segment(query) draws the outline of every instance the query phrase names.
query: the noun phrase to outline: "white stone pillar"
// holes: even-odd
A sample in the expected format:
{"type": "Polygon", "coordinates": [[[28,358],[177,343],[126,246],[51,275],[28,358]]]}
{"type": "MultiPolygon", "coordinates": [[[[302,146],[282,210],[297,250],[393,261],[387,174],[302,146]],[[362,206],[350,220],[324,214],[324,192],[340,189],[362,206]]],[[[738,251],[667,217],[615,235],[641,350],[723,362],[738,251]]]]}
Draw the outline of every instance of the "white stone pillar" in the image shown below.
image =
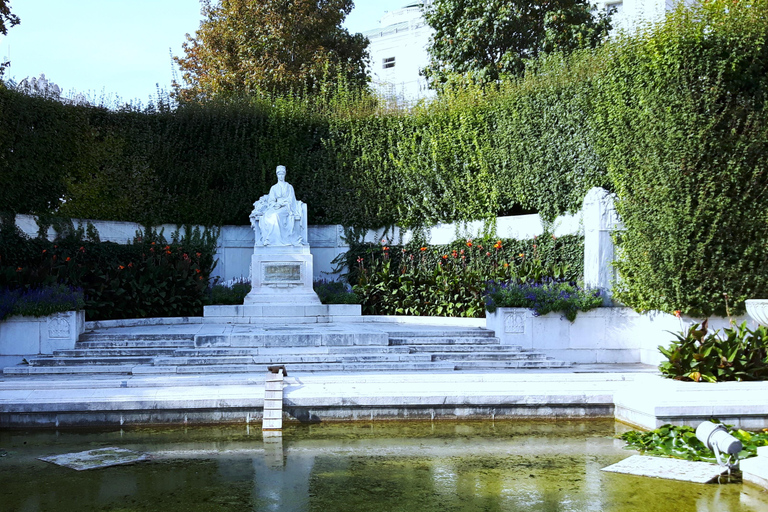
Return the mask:
{"type": "Polygon", "coordinates": [[[601,188],[595,187],[588,192],[583,202],[582,215],[585,236],[584,245],[584,279],[586,288],[599,289],[603,296],[604,305],[608,306],[613,304],[612,297],[612,287],[617,277],[613,264],[615,256],[614,246],[611,234],[614,231],[624,229],[614,207],[614,196],[601,188]]]}

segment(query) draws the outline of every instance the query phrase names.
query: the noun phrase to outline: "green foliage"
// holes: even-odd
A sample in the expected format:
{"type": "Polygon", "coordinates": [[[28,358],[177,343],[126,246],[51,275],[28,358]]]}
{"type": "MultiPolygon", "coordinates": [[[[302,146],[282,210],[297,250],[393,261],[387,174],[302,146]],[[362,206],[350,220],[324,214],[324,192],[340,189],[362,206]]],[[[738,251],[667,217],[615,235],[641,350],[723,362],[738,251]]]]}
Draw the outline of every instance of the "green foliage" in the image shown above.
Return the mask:
{"type": "MultiPolygon", "coordinates": [[[[481,317],[485,314],[484,293],[489,280],[527,279],[532,276],[572,275],[572,271],[563,257],[568,252],[545,251],[539,248],[538,240],[529,241],[503,240],[467,240],[455,242],[448,246],[419,246],[399,247],[359,245],[349,251],[346,258],[357,256],[354,263],[350,263],[350,282],[356,283],[353,289],[360,298],[364,314],[432,316],[481,317]],[[515,251],[524,245],[531,249],[530,253],[515,251]]],[[[552,236],[540,237],[550,248],[557,247],[552,236]]],[[[579,244],[578,236],[571,241],[579,244]]]]}
{"type": "MultiPolygon", "coordinates": [[[[682,459],[694,461],[703,461],[717,464],[716,456],[696,437],[694,428],[687,426],[675,426],[667,424],[657,429],[647,432],[630,431],[618,436],[628,443],[625,449],[632,449],[637,450],[644,454],[682,459]]],[[[731,435],[741,441],[743,449],[738,455],[739,459],[744,459],[756,456],[758,447],[768,445],[768,431],[753,433],[740,429],[735,429],[729,425],[725,425],[731,435]]]]}
{"type": "Polygon", "coordinates": [[[313,289],[323,304],[359,304],[360,300],[356,294],[348,289],[345,283],[338,281],[331,281],[322,280],[313,282],[313,289]]]}
{"type": "Polygon", "coordinates": [[[664,376],[673,379],[711,382],[768,380],[768,328],[759,325],[754,331],[747,328],[745,322],[740,325],[724,329],[722,335],[718,332],[708,333],[706,320],[702,325],[696,324],[689,327],[687,331],[675,334],[676,339],[667,349],[659,345],[659,349],[668,360],[658,367],[664,376]]]}
{"type": "Polygon", "coordinates": [[[557,0],[544,3],[527,0],[504,1],[500,0],[436,0],[425,12],[425,20],[435,31],[428,48],[430,63],[424,72],[435,84],[444,84],[452,75],[469,76],[479,83],[497,82],[502,76],[521,74],[527,60],[535,58],[543,51],[566,51],[578,48],[593,47],[600,43],[610,29],[610,24],[604,13],[593,17],[588,2],[581,0],[557,0]]]}
{"type": "Polygon", "coordinates": [[[316,92],[321,86],[322,81],[339,73],[359,87],[364,86],[368,80],[365,70],[367,39],[360,34],[351,34],[340,25],[353,7],[352,0],[224,0],[214,2],[206,0],[202,3],[204,19],[194,37],[187,35],[187,42],[182,45],[186,56],[173,58],[181,67],[185,85],[175,84],[177,95],[183,100],[208,100],[217,96],[239,94],[259,94],[316,92]]]}
{"type": "Polygon", "coordinates": [[[246,280],[236,280],[235,282],[223,284],[215,284],[209,288],[205,302],[208,305],[242,305],[246,296],[251,291],[251,284],[246,280]]]}
{"type": "Polygon", "coordinates": [[[83,289],[85,296],[86,317],[90,320],[174,316],[198,316],[202,314],[203,299],[211,271],[215,264],[213,256],[216,244],[216,233],[188,229],[184,236],[174,233],[169,243],[161,233],[150,231],[138,234],[132,245],[123,245],[107,242],[102,243],[84,240],[82,231],[52,242],[44,239],[29,239],[10,229],[4,229],[0,234],[0,286],[27,290],[58,283],[83,289]]]}
{"type": "Polygon", "coordinates": [[[22,316],[41,317],[63,312],[83,309],[84,305],[83,291],[59,284],[60,285],[43,286],[26,290],[4,288],[0,289],[0,321],[11,316],[22,316]]]}
{"type": "MultiPolygon", "coordinates": [[[[434,101],[405,112],[378,104],[346,78],[319,85],[317,94],[222,99],[201,104],[185,104],[172,111],[166,108],[112,112],[90,107],[67,106],[0,88],[0,216],[6,224],[14,213],[138,221],[155,225],[164,222],[215,225],[246,223],[253,201],[270,190],[276,165],[284,164],[298,197],[309,205],[309,223],[374,228],[396,225],[416,228],[440,222],[487,220],[500,215],[537,212],[550,222],[560,213],[577,211],[589,187],[602,186],[617,194],[616,205],[626,228],[617,240],[619,248],[617,300],[638,310],[681,311],[694,317],[725,313],[727,300],[739,314],[747,297],[768,296],[768,202],[768,113],[764,107],[768,77],[768,0],[714,1],[687,9],[681,6],[659,24],[634,34],[620,35],[597,48],[549,54],[527,63],[525,72],[491,87],[457,82],[434,101]]],[[[552,12],[544,25],[559,27],[561,13],[552,12]]],[[[478,23],[487,23],[494,11],[485,6],[478,23]]]]}
{"type": "MultiPolygon", "coordinates": [[[[9,0],[0,0],[0,35],[7,35],[8,29],[20,23],[20,19],[10,11],[9,0]]],[[[9,62],[0,62],[0,77],[1,77],[5,69],[9,64],[9,62]]],[[[3,86],[0,83],[0,88],[3,86]]]]}
{"type": "Polygon", "coordinates": [[[620,237],[621,257],[616,266],[621,276],[615,298],[639,310],[681,311],[694,317],[723,316],[729,299],[736,313],[743,311],[744,300],[768,295],[768,249],[768,210],[764,192],[768,189],[768,113],[764,105],[768,86],[768,4],[765,0],[735,1],[714,0],[691,8],[677,7],[665,21],[631,37],[623,37],[604,47],[604,70],[595,95],[595,118],[598,154],[603,158],[618,199],[616,206],[626,228],[620,237]]]}
{"type": "Polygon", "coordinates": [[[583,290],[574,282],[563,281],[557,274],[556,268],[553,272],[537,281],[533,280],[521,281],[519,278],[501,282],[495,282],[489,285],[486,297],[486,309],[490,312],[494,312],[498,307],[517,308],[528,308],[533,310],[535,316],[545,315],[551,312],[562,312],[570,322],[574,321],[579,311],[587,311],[602,306],[602,298],[599,291],[583,290]]]}

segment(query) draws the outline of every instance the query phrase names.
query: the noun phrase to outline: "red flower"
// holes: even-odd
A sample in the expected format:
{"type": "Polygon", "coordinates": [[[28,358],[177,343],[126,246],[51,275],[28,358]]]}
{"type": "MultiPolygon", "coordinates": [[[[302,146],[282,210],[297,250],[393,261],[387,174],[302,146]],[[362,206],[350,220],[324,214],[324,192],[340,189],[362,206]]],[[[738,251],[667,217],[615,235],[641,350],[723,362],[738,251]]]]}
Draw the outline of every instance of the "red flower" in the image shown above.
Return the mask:
{"type": "Polygon", "coordinates": [[[44,254],[48,251],[44,249],[42,252],[44,254]]]}
{"type": "Polygon", "coordinates": [[[85,250],[83,246],[82,245],[79,249],[80,252],[85,252],[85,250]]]}
{"type": "Polygon", "coordinates": [[[674,314],[677,318],[681,318],[682,314],[681,316],[681,312],[680,310],[676,310],[675,309],[674,314]]]}
{"type": "Polygon", "coordinates": [[[195,269],[196,274],[197,273],[201,273],[201,271],[198,267],[197,269],[195,269]]]}
{"type": "Polygon", "coordinates": [[[383,247],[383,251],[388,251],[389,249],[389,247],[385,246],[383,247]]]}
{"type": "Polygon", "coordinates": [[[69,258],[68,256],[65,261],[68,262],[71,260],[70,256],[69,258]]]}
{"type": "Polygon", "coordinates": [[[468,240],[466,243],[467,247],[472,247],[472,243],[471,240],[468,240]]]}
{"type": "Polygon", "coordinates": [[[128,265],[129,268],[132,268],[133,267],[133,263],[131,261],[128,265]]]}
{"type": "Polygon", "coordinates": [[[420,251],[422,251],[422,252],[427,250],[427,247],[422,247],[421,246],[420,251]]]}
{"type": "Polygon", "coordinates": [[[443,255],[442,258],[444,260],[446,260],[448,257],[448,255],[443,255]]]}
{"type": "Polygon", "coordinates": [[[199,252],[196,253],[197,258],[200,258],[201,257],[201,253],[199,252]]]}
{"type": "Polygon", "coordinates": [[[18,267],[16,270],[16,272],[22,272],[23,268],[22,267],[18,267]]]}

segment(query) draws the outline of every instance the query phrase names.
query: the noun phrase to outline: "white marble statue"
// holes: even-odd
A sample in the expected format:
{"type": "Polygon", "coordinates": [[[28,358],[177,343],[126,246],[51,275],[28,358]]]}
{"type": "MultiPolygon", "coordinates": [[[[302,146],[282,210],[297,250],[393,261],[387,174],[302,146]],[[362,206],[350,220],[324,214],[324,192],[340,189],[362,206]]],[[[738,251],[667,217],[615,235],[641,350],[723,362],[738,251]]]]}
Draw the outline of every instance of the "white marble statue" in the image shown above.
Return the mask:
{"type": "Polygon", "coordinates": [[[298,246],[303,245],[302,232],[303,203],[297,201],[292,185],[285,181],[286,167],[281,165],[276,168],[278,182],[272,186],[268,195],[264,195],[254,203],[254,209],[250,216],[251,223],[256,235],[256,245],[271,246],[298,246]]]}

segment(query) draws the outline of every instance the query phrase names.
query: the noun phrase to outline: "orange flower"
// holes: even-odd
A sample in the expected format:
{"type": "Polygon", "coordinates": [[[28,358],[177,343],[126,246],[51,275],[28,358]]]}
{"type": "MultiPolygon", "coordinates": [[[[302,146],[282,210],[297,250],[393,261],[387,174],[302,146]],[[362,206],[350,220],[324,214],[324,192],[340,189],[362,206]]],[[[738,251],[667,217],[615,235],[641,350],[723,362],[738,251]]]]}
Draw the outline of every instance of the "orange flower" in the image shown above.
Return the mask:
{"type": "Polygon", "coordinates": [[[472,247],[473,244],[472,244],[471,240],[468,240],[466,243],[467,247],[472,247]]]}
{"type": "Polygon", "coordinates": [[[164,249],[165,250],[167,251],[170,250],[170,246],[168,245],[166,245],[164,249]]]}
{"type": "Polygon", "coordinates": [[[448,257],[447,253],[446,255],[444,255],[443,254],[442,259],[446,260],[448,257]]]}
{"type": "Polygon", "coordinates": [[[41,252],[44,254],[48,251],[45,249],[41,252]]]}
{"type": "Polygon", "coordinates": [[[488,252],[487,251],[486,256],[491,256],[491,254],[492,253],[488,252]]]}
{"type": "Polygon", "coordinates": [[[151,245],[155,245],[157,243],[155,242],[151,242],[151,245]]]}
{"type": "Polygon", "coordinates": [[[533,249],[536,249],[537,247],[537,246],[535,243],[533,246],[533,249]]]}
{"type": "Polygon", "coordinates": [[[197,269],[195,269],[196,274],[197,273],[201,273],[201,271],[198,267],[197,269]]]}
{"type": "Polygon", "coordinates": [[[427,250],[427,247],[422,247],[421,246],[420,251],[422,251],[422,252],[427,250]]]}
{"type": "Polygon", "coordinates": [[[118,268],[120,270],[122,270],[126,268],[122,265],[119,265],[118,268]]]}
{"type": "Polygon", "coordinates": [[[503,264],[504,268],[508,268],[509,266],[509,264],[507,263],[505,263],[503,264]]]}
{"type": "Polygon", "coordinates": [[[201,257],[201,253],[199,252],[196,253],[197,258],[200,258],[201,257]]]}
{"type": "Polygon", "coordinates": [[[71,260],[70,256],[69,258],[68,256],[65,261],[68,262],[71,260]]]}
{"type": "Polygon", "coordinates": [[[385,246],[383,247],[383,251],[388,251],[389,249],[389,247],[385,246]]]}
{"type": "Polygon", "coordinates": [[[22,272],[23,268],[22,267],[18,267],[16,270],[16,272],[22,272]]]}
{"type": "Polygon", "coordinates": [[[674,314],[677,318],[681,318],[682,314],[681,316],[681,312],[680,310],[676,310],[675,309],[674,314]]]}
{"type": "Polygon", "coordinates": [[[519,253],[519,257],[522,258],[524,257],[524,253],[519,253]]]}
{"type": "Polygon", "coordinates": [[[172,253],[172,251],[168,250],[166,250],[166,254],[169,255],[173,254],[172,253]]]}

